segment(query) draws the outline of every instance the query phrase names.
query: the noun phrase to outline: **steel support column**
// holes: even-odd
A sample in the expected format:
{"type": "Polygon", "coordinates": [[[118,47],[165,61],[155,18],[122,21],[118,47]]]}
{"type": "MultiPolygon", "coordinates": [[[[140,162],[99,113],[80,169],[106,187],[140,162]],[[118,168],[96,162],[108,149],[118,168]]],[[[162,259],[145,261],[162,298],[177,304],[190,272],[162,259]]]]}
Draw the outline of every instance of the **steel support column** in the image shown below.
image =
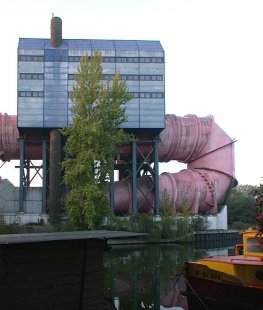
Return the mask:
{"type": "Polygon", "coordinates": [[[47,184],[47,142],[45,138],[42,141],[42,213],[46,213],[46,202],[47,184]]]}
{"type": "Polygon", "coordinates": [[[159,214],[160,216],[160,205],[159,188],[159,157],[158,153],[159,141],[159,137],[156,137],[154,143],[154,214],[158,216],[159,214]]]}
{"type": "Polygon", "coordinates": [[[24,212],[24,137],[22,136],[21,135],[19,139],[20,149],[20,167],[19,165],[20,173],[20,179],[19,196],[19,212],[24,212]]]}
{"type": "Polygon", "coordinates": [[[52,224],[59,223],[61,212],[61,197],[62,193],[61,188],[62,175],[61,170],[62,148],[62,140],[61,135],[58,129],[54,129],[50,131],[50,177],[49,200],[49,208],[50,220],[52,224]]]}

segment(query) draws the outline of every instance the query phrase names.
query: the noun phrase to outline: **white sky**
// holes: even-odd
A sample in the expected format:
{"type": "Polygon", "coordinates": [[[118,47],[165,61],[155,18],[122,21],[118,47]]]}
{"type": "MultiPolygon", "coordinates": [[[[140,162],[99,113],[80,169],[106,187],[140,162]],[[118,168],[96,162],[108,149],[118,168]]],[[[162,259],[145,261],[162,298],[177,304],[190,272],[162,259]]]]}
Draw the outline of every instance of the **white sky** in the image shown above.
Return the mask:
{"type": "MultiPolygon", "coordinates": [[[[38,38],[50,38],[50,20],[53,13],[63,19],[63,38],[128,39],[160,40],[166,54],[166,112],[180,116],[191,114],[202,116],[213,115],[217,124],[231,137],[238,140],[235,144],[236,174],[239,184],[247,184],[258,185],[263,177],[263,144],[261,140],[262,117],[260,108],[263,100],[263,0],[257,0],[74,0],[0,0],[0,32],[1,36],[0,61],[1,72],[0,77],[1,98],[0,112],[17,115],[17,49],[19,37],[38,38]]],[[[9,178],[14,184],[18,184],[18,169],[13,168],[18,163],[10,162],[0,169],[0,176],[9,178]]],[[[166,171],[174,172],[179,169],[168,164],[166,171]]]]}

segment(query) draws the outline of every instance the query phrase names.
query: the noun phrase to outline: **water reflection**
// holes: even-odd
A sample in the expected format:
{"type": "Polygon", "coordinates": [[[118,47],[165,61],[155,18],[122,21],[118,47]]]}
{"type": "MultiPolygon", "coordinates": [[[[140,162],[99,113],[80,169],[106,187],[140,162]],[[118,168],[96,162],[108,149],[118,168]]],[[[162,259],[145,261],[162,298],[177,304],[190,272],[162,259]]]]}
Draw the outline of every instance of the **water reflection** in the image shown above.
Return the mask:
{"type": "Polygon", "coordinates": [[[105,279],[105,297],[113,303],[115,307],[108,309],[127,310],[152,309],[187,309],[187,301],[185,297],[180,295],[179,291],[184,289],[184,284],[183,279],[179,275],[182,270],[183,262],[189,260],[195,260],[199,257],[208,255],[223,254],[227,254],[227,249],[216,250],[212,253],[207,250],[199,249],[194,249],[192,245],[187,244],[183,245],[167,244],[168,245],[119,246],[115,246],[108,252],[104,255],[105,279]]]}

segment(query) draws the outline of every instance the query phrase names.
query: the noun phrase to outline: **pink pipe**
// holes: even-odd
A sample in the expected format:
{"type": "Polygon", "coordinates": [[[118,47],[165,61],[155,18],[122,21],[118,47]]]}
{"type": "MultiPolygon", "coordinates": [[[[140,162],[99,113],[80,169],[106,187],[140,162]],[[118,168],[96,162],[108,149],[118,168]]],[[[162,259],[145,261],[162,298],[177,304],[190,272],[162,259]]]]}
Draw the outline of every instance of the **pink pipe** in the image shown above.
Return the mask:
{"type": "MultiPolygon", "coordinates": [[[[214,121],[212,116],[200,118],[193,115],[188,115],[184,117],[178,117],[174,115],[166,115],[166,128],[161,132],[160,137],[161,141],[159,149],[159,155],[160,161],[165,161],[176,160],[182,162],[187,163],[187,168],[177,173],[164,173],[159,176],[159,185],[160,199],[165,191],[168,193],[170,207],[176,212],[182,211],[183,203],[187,201],[189,205],[191,214],[208,211],[212,214],[216,214],[218,210],[218,204],[224,203],[228,189],[234,185],[234,158],[233,141],[214,121]]],[[[115,184],[115,209],[116,213],[126,213],[131,214],[131,184],[126,180],[121,180],[115,184]]],[[[148,193],[152,185],[152,180],[148,177],[143,177],[137,181],[144,194],[148,193]]],[[[137,203],[141,205],[140,211],[151,213],[152,209],[148,203],[143,203],[143,196],[140,192],[137,196],[137,203]]],[[[147,197],[149,201],[153,204],[154,194],[150,192],[147,197]]]]}
{"type": "MultiPolygon", "coordinates": [[[[0,112],[0,158],[2,161],[19,160],[20,156],[19,151],[20,148],[19,143],[19,132],[17,128],[17,116],[13,115],[1,114],[0,112]]],[[[42,152],[41,137],[44,135],[39,131],[31,129],[23,136],[27,139],[34,141],[39,141],[36,143],[28,143],[24,145],[24,154],[25,158],[32,160],[42,160],[42,152]]]]}
{"type": "Polygon", "coordinates": [[[18,141],[19,135],[17,127],[17,117],[15,116],[10,116],[5,113],[5,114],[0,113],[0,159],[3,161],[9,161],[13,159],[19,159],[19,143],[18,141]]]}
{"type": "MultiPolygon", "coordinates": [[[[166,128],[161,132],[160,137],[161,141],[159,149],[159,158],[161,162],[167,162],[171,160],[176,160],[187,164],[187,168],[177,173],[164,173],[159,176],[159,184],[160,198],[166,190],[168,194],[170,207],[176,211],[181,211],[184,202],[188,201],[190,208],[192,214],[208,211],[213,214],[217,214],[217,206],[225,201],[226,194],[235,181],[234,174],[234,158],[233,141],[214,121],[213,117],[209,116],[200,118],[194,115],[188,115],[184,117],[178,117],[174,115],[166,115],[166,128]]],[[[15,159],[19,159],[19,144],[18,140],[19,136],[16,123],[16,116],[11,116],[0,114],[0,157],[3,161],[15,159]]],[[[115,188],[115,209],[116,213],[127,214],[131,214],[132,208],[132,198],[131,182],[125,179],[116,183],[115,188]]],[[[150,203],[153,204],[154,195],[150,190],[152,187],[152,179],[148,177],[143,177],[136,180],[142,191],[147,196],[150,203]]],[[[31,159],[41,159],[41,146],[35,146],[31,145],[25,150],[26,156],[31,159]]],[[[144,197],[142,193],[138,190],[137,197],[137,203],[140,204],[140,211],[151,213],[152,209],[149,203],[143,203],[144,197]]],[[[148,151],[148,145],[143,145],[141,149],[144,153],[148,151]]],[[[125,147],[126,157],[130,151],[130,147],[125,147]]]]}

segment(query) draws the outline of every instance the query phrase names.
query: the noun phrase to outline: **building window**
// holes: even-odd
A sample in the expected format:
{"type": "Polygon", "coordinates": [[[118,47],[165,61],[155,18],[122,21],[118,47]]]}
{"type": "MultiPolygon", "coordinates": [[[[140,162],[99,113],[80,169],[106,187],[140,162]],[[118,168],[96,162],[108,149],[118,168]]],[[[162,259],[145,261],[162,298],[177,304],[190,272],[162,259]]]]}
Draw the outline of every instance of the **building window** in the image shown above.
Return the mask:
{"type": "Polygon", "coordinates": [[[156,93],[158,99],[159,98],[164,98],[164,93],[156,93]]]}
{"type": "Polygon", "coordinates": [[[75,78],[75,74],[68,74],[68,80],[74,80],[75,78]]]}
{"type": "Polygon", "coordinates": [[[80,60],[82,56],[68,56],[68,62],[80,62],[80,60]]]}
{"type": "Polygon", "coordinates": [[[164,98],[164,93],[162,92],[142,92],[138,93],[140,98],[157,98],[159,99],[164,98]]]}
{"type": "Polygon", "coordinates": [[[19,61],[35,62],[43,62],[44,60],[44,56],[32,55],[19,55],[18,58],[19,61]]]}
{"type": "Polygon", "coordinates": [[[43,80],[44,78],[44,74],[40,73],[20,73],[20,79],[28,79],[39,80],[43,80]]]}
{"type": "Polygon", "coordinates": [[[18,97],[44,97],[44,92],[40,91],[19,91],[18,93],[18,97]]]}

